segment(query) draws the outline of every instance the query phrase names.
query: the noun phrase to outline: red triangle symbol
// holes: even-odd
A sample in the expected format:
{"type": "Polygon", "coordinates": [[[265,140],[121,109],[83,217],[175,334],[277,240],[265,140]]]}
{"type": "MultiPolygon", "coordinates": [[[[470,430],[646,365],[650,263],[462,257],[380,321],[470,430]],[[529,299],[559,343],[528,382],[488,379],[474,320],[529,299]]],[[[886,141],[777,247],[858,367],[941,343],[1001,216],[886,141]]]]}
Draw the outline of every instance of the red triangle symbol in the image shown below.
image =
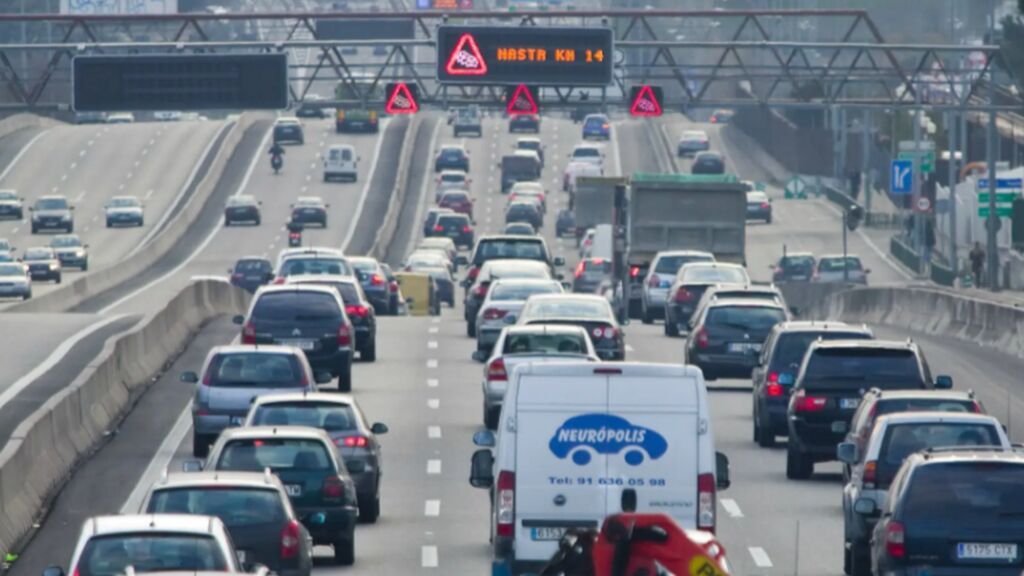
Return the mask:
{"type": "Polygon", "coordinates": [[[641,87],[631,107],[631,114],[635,116],[660,116],[662,113],[662,109],[650,85],[645,85],[641,87]]]}
{"type": "Polygon", "coordinates": [[[508,100],[507,113],[510,115],[533,115],[538,113],[538,107],[530,91],[526,85],[520,84],[513,93],[512,97],[508,100]]]}
{"type": "Polygon", "coordinates": [[[412,94],[405,82],[398,83],[389,98],[386,104],[385,111],[388,114],[415,114],[419,109],[418,104],[412,94]]]}
{"type": "Polygon", "coordinates": [[[471,34],[467,33],[462,35],[455,48],[448,59],[446,67],[446,72],[451,75],[484,75],[488,72],[486,64],[474,38],[471,34]]]}

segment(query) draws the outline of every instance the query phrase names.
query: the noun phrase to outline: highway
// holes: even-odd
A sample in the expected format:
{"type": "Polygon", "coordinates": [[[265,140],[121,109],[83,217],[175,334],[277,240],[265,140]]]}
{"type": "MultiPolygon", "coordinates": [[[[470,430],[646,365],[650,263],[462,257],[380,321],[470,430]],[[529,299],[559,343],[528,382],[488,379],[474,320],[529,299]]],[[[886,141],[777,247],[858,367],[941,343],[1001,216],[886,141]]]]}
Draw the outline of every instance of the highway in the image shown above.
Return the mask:
{"type": "MultiPolygon", "coordinates": [[[[466,337],[460,304],[436,318],[388,317],[379,319],[378,362],[354,367],[354,391],[370,420],[386,422],[392,431],[382,438],[385,456],[382,517],[377,524],[357,528],[357,565],[345,570],[327,563],[328,550],[318,550],[317,574],[489,573],[487,538],[489,506],[486,492],[469,488],[467,475],[472,433],[481,428],[480,366],[469,358],[476,343],[466,337]]],[[[334,135],[331,120],[306,121],[307,144],[288,148],[284,172],[276,176],[269,170],[263,139],[242,165],[245,169],[215,194],[251,193],[263,202],[264,220],[260,227],[221,227],[216,216],[191,239],[192,247],[158,268],[147,283],[89,305],[100,316],[72,316],[58,332],[45,328],[46,338],[32,336],[39,349],[48,350],[95,319],[115,314],[139,315],[167,298],[196,275],[223,275],[236,258],[249,254],[273,256],[282,246],[289,204],[300,195],[321,195],[331,204],[329,229],[307,232],[312,244],[365,248],[371,227],[354,224],[373,220],[392,185],[407,119],[390,119],[378,135],[334,135]],[[353,142],[362,158],[359,182],[324,184],[320,177],[318,154],[335,142],[353,142]]],[[[747,392],[712,392],[716,447],[732,459],[733,486],[719,495],[719,532],[737,574],[841,575],[842,527],[838,465],[822,465],[811,482],[788,481],[784,474],[785,449],[761,450],[751,440],[750,400],[747,392]]],[[[178,371],[197,368],[211,346],[233,341],[238,330],[225,319],[207,325],[170,369],[149,389],[106,445],[74,475],[12,570],[16,576],[37,575],[45,565],[67,562],[81,522],[90,515],[135,510],[146,488],[166,468],[179,469],[191,449],[187,408],[193,387],[177,382],[178,371]]],[[[399,245],[412,245],[420,227],[419,215],[430,200],[433,172],[423,172],[440,143],[459,141],[470,150],[478,235],[502,229],[504,198],[497,191],[496,162],[516,141],[500,117],[486,118],[483,138],[451,138],[450,128],[432,118],[424,119],[431,146],[416,146],[417,180],[409,188],[421,196],[407,199],[399,245]]],[[[838,214],[821,200],[787,201],[773,188],[775,220],[771,225],[753,224],[748,227],[748,266],[755,279],[770,279],[768,266],[780,256],[783,245],[820,254],[841,251],[838,214]]],[[[1008,388],[1024,367],[1019,359],[958,341],[914,336],[923,343],[934,373],[952,374],[958,388],[973,387],[991,411],[1009,425],[1013,440],[1024,439],[1008,414],[1022,399],[1008,388]]],[[[552,191],[544,234],[554,253],[570,260],[562,273],[571,275],[576,253],[574,241],[551,238],[555,213],[568,201],[559,186],[566,155],[579,140],[579,126],[552,116],[542,123],[547,162],[543,178],[552,191]]],[[[650,123],[618,118],[606,156],[607,173],[688,169],[649,138],[650,123]]],[[[626,328],[630,360],[679,362],[684,341],[665,337],[661,327],[635,323],[626,328]]],[[[850,248],[872,269],[871,283],[905,283],[909,280],[864,235],[850,235],[850,248]]],[[[729,167],[743,178],[760,179],[759,168],[736,151],[727,129],[701,124],[711,135],[713,146],[726,152],[729,167]]],[[[151,151],[155,159],[201,153],[202,140],[151,151]]],[[[83,172],[110,173],[101,185],[117,188],[119,171],[106,169],[98,158],[82,161],[83,172]]],[[[661,119],[671,143],[692,123],[679,116],[661,119]]],[[[911,333],[876,326],[879,336],[906,339],[911,333]]],[[[148,126],[169,136],[174,126],[148,126]]],[[[715,383],[742,387],[747,383],[736,380],[715,383]]],[[[175,192],[162,189],[166,204],[175,192]]],[[[33,145],[17,165],[32,156],[33,145]]]]}

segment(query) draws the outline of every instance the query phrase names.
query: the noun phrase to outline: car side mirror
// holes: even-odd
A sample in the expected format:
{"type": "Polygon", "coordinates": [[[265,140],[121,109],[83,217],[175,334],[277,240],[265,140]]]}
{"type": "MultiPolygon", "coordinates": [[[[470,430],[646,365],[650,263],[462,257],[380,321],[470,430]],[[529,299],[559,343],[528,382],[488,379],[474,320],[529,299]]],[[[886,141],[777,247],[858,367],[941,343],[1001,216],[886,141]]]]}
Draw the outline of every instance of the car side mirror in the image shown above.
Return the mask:
{"type": "Polygon", "coordinates": [[[469,264],[469,262],[468,258],[464,255],[457,255],[455,261],[458,266],[465,266],[469,264]]]}
{"type": "Polygon", "coordinates": [[[565,264],[565,259],[562,257],[555,257],[553,261],[554,266],[558,267],[566,265],[565,264]]]}
{"type": "Polygon", "coordinates": [[[389,432],[388,426],[382,423],[378,422],[371,425],[371,432],[376,435],[380,435],[385,434],[389,432]]]}
{"type": "Polygon", "coordinates": [[[850,442],[844,442],[839,444],[838,445],[836,451],[838,460],[847,464],[853,464],[857,462],[858,458],[857,444],[850,442]]]}
{"type": "Polygon", "coordinates": [[[481,449],[474,452],[471,461],[470,486],[477,488],[491,488],[494,483],[494,474],[493,470],[494,458],[490,449],[481,449]]]}
{"type": "Polygon", "coordinates": [[[322,371],[315,374],[314,379],[316,384],[329,384],[333,379],[333,378],[330,372],[322,371]]]}
{"type": "Polygon", "coordinates": [[[477,350],[472,353],[471,357],[474,361],[482,363],[486,361],[487,357],[485,352],[481,350],[477,350]]]}
{"type": "Polygon", "coordinates": [[[730,475],[730,465],[728,457],[721,452],[716,452],[716,479],[717,489],[724,490],[729,488],[731,484],[730,475]]]}
{"type": "Polygon", "coordinates": [[[564,281],[560,283],[562,284],[561,285],[564,290],[571,291],[572,289],[572,285],[570,282],[564,281]]]}
{"type": "Polygon", "coordinates": [[[486,448],[494,447],[496,443],[495,437],[493,432],[489,430],[480,430],[473,434],[473,441],[474,445],[486,448]]]}
{"type": "Polygon", "coordinates": [[[870,270],[869,268],[864,270],[864,274],[870,274],[871,272],[871,268],[870,270]]]}
{"type": "Polygon", "coordinates": [[[945,375],[940,375],[935,378],[935,388],[938,389],[947,390],[952,389],[953,385],[953,380],[951,376],[945,375]]]}
{"type": "Polygon", "coordinates": [[[874,500],[866,498],[858,498],[854,504],[854,510],[857,514],[866,515],[874,515],[877,511],[877,507],[874,500]]]}
{"type": "Polygon", "coordinates": [[[199,379],[197,373],[192,371],[182,372],[179,376],[179,380],[182,382],[195,384],[199,382],[199,379]]]}
{"type": "Polygon", "coordinates": [[[236,325],[240,326],[244,324],[245,318],[243,315],[236,315],[232,318],[232,322],[236,325]]]}
{"type": "Polygon", "coordinates": [[[203,463],[198,460],[187,460],[182,463],[182,470],[185,472],[198,472],[202,471],[203,467],[203,463]]]}
{"type": "Polygon", "coordinates": [[[565,276],[563,275],[565,274],[559,273],[555,275],[555,279],[556,279],[560,281],[564,280],[565,276]]]}
{"type": "Polygon", "coordinates": [[[42,572],[42,576],[65,576],[65,572],[61,567],[54,565],[45,568],[42,572]]]}

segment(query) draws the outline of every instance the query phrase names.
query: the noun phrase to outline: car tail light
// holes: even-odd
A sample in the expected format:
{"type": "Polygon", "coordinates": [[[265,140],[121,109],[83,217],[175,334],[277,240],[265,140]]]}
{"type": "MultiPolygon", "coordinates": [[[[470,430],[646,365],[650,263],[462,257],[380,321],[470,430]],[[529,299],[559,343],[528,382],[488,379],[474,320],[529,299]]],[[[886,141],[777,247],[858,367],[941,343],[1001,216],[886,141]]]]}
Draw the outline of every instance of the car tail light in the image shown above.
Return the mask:
{"type": "Polygon", "coordinates": [[[474,295],[480,298],[484,298],[488,291],[488,284],[483,282],[479,283],[474,290],[474,295]]]}
{"type": "Polygon", "coordinates": [[[493,308],[489,308],[484,311],[483,316],[484,320],[496,320],[504,318],[507,314],[507,310],[493,308]]]}
{"type": "Polygon", "coordinates": [[[390,292],[394,293],[398,293],[399,286],[398,282],[395,280],[393,280],[389,282],[389,286],[390,292]]]}
{"type": "Polygon", "coordinates": [[[360,318],[365,318],[369,316],[369,311],[367,307],[359,305],[346,306],[346,313],[350,316],[354,316],[360,318]]]}
{"type": "Polygon", "coordinates": [[[371,286],[379,286],[385,284],[385,279],[381,275],[377,274],[373,274],[370,280],[371,286]]]}
{"type": "Polygon", "coordinates": [[[467,278],[474,281],[479,274],[480,270],[478,266],[472,266],[467,272],[467,278]]]}
{"type": "Polygon", "coordinates": [[[904,558],[906,554],[905,541],[905,530],[902,522],[891,521],[886,528],[886,550],[890,557],[897,558],[904,558]]]}
{"type": "Polygon", "coordinates": [[[340,446],[347,447],[364,448],[368,446],[368,439],[363,436],[350,436],[338,440],[336,443],[340,446]]]}
{"type": "Polygon", "coordinates": [[[497,496],[496,500],[497,510],[497,526],[496,532],[498,536],[507,537],[513,536],[515,520],[515,473],[507,471],[500,471],[497,482],[497,496]]]}
{"type": "Polygon", "coordinates": [[[252,322],[248,322],[243,326],[242,337],[242,344],[256,344],[256,331],[254,326],[252,322]]]}
{"type": "Polygon", "coordinates": [[[771,383],[766,386],[766,395],[769,397],[781,397],[785,395],[785,390],[783,386],[776,383],[771,383]]]}
{"type": "Polygon", "coordinates": [[[633,279],[637,278],[640,272],[640,267],[638,266],[631,266],[630,269],[630,277],[633,279]]]}
{"type": "Polygon", "coordinates": [[[351,331],[349,325],[346,323],[342,323],[339,328],[338,332],[337,341],[338,346],[342,347],[346,347],[351,345],[351,331]]]}
{"type": "Polygon", "coordinates": [[[808,396],[805,390],[802,389],[796,392],[794,408],[796,412],[815,412],[823,410],[827,403],[827,398],[821,397],[808,396]]]}
{"type": "Polygon", "coordinates": [[[677,291],[674,296],[674,301],[680,303],[691,302],[695,299],[695,295],[686,289],[681,286],[677,291]]]}
{"type": "Polygon", "coordinates": [[[709,340],[707,330],[703,326],[698,329],[695,335],[695,339],[697,347],[701,349],[706,349],[709,344],[709,340]]]}
{"type": "Polygon", "coordinates": [[[232,279],[235,280],[240,280],[244,278],[244,275],[240,273],[236,273],[232,274],[232,279]]]}
{"type": "Polygon", "coordinates": [[[762,202],[764,203],[761,203],[760,208],[763,210],[767,210],[770,208],[770,204],[766,202],[762,202]]]}
{"type": "Polygon", "coordinates": [[[322,497],[326,500],[341,501],[344,495],[344,483],[338,476],[330,476],[325,479],[322,488],[322,497]]]}
{"type": "Polygon", "coordinates": [[[652,275],[648,281],[648,286],[654,288],[660,287],[661,281],[660,276],[656,275],[652,275]]]}
{"type": "Polygon", "coordinates": [[[434,231],[437,232],[443,232],[444,230],[443,226],[441,225],[435,225],[434,227],[434,231]]]}
{"type": "Polygon", "coordinates": [[[508,377],[504,361],[499,357],[494,360],[488,365],[487,372],[487,379],[489,382],[500,381],[507,381],[508,377]]]}
{"type": "Polygon", "coordinates": [[[597,327],[593,329],[591,333],[594,338],[600,338],[613,339],[617,334],[617,330],[613,327],[610,326],[606,327],[597,327]]]}
{"type": "Polygon", "coordinates": [[[972,407],[972,411],[979,414],[983,413],[983,411],[982,407],[978,401],[973,399],[971,403],[972,407]]]}
{"type": "Polygon", "coordinates": [[[273,284],[277,285],[281,285],[285,284],[286,280],[287,279],[283,276],[279,276],[274,279],[273,284]]]}
{"type": "Polygon", "coordinates": [[[873,489],[877,480],[877,461],[872,460],[865,463],[862,476],[865,489],[873,489]]]}
{"type": "Polygon", "coordinates": [[[698,509],[697,528],[715,533],[716,507],[716,484],[714,474],[708,473],[698,475],[698,509]]]}
{"type": "Polygon", "coordinates": [[[473,231],[472,227],[468,225],[464,225],[462,229],[462,232],[465,233],[470,233],[473,231]]]}
{"type": "Polygon", "coordinates": [[[298,556],[300,545],[300,530],[298,521],[292,519],[284,527],[281,534],[281,559],[290,559],[298,556]]]}

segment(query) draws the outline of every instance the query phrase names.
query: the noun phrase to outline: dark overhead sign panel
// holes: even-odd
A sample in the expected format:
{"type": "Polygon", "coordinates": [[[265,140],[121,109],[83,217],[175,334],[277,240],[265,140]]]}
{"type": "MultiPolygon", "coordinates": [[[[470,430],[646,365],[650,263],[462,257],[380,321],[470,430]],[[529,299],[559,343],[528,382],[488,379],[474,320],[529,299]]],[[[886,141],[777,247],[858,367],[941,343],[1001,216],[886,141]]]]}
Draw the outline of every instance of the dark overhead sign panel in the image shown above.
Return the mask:
{"type": "Polygon", "coordinates": [[[415,21],[411,19],[317,19],[315,25],[317,39],[323,40],[388,40],[415,39],[415,21]]]}
{"type": "Polygon", "coordinates": [[[98,55],[77,56],[72,61],[72,106],[75,111],[90,112],[177,110],[202,110],[285,109],[289,104],[287,55],[283,53],[268,54],[137,55],[110,56],[98,55]]]}
{"type": "Polygon", "coordinates": [[[445,84],[516,84],[523,83],[542,86],[603,86],[611,84],[613,63],[613,34],[610,28],[495,27],[455,26],[440,26],[437,35],[437,79],[445,84]]]}

